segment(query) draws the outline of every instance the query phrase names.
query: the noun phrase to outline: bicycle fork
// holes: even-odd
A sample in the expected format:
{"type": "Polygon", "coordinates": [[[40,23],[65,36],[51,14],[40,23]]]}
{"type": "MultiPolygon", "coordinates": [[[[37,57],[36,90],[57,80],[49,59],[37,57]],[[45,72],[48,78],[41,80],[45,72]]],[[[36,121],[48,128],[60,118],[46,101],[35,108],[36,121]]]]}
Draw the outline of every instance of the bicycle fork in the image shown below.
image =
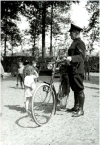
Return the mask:
{"type": "Polygon", "coordinates": [[[53,92],[54,94],[53,93],[54,97],[55,100],[54,101],[55,105],[54,116],[56,113],[58,100],[58,94],[56,92],[54,85],[52,85],[53,92]]]}
{"type": "Polygon", "coordinates": [[[56,113],[58,100],[58,94],[57,94],[53,83],[51,84],[52,83],[43,82],[49,85],[52,91],[50,92],[53,93],[54,99],[53,97],[54,101],[53,99],[54,103],[54,108],[55,106],[54,111],[54,116],[56,113]]]}

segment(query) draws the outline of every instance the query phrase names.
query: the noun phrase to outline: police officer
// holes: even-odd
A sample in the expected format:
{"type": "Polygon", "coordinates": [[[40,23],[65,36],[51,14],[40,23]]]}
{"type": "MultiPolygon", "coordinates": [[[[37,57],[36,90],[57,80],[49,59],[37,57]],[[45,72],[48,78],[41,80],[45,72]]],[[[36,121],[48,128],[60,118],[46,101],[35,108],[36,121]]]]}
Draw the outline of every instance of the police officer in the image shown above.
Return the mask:
{"type": "Polygon", "coordinates": [[[70,86],[74,93],[74,107],[70,109],[67,109],[68,112],[72,112],[72,117],[78,117],[82,115],[84,115],[84,113],[83,109],[85,96],[84,93],[84,87],[83,83],[84,77],[84,64],[85,54],[86,48],[84,43],[81,39],[80,37],[80,33],[83,29],[73,24],[71,24],[71,27],[69,31],[70,32],[70,36],[73,41],[69,49],[68,50],[68,56],[66,60],[67,60],[67,63],[69,63],[68,69],[68,73],[70,86]]]}

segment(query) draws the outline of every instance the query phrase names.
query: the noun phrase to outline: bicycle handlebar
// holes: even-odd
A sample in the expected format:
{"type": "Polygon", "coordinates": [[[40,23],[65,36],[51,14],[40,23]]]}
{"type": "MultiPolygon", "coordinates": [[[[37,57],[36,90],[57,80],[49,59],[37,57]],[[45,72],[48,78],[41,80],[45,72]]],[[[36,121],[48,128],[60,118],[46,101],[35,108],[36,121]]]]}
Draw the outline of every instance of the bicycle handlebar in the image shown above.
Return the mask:
{"type": "Polygon", "coordinates": [[[50,62],[48,63],[53,64],[58,64],[65,63],[67,61],[63,59],[62,60],[58,60],[50,62]]]}
{"type": "Polygon", "coordinates": [[[57,60],[56,63],[59,64],[66,63],[66,60],[64,59],[60,60],[57,60]]]}

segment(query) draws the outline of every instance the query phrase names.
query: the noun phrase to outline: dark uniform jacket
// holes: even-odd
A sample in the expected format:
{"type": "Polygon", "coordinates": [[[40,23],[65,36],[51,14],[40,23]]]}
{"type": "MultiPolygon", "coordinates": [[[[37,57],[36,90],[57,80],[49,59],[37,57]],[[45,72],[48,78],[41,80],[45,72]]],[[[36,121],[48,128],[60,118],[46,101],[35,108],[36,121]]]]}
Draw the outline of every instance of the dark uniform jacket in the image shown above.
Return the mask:
{"type": "Polygon", "coordinates": [[[80,38],[76,38],[72,43],[68,51],[68,56],[71,56],[72,58],[72,60],[70,64],[72,64],[68,66],[68,72],[71,74],[83,74],[84,72],[84,66],[85,54],[86,48],[84,43],[80,38]]]}

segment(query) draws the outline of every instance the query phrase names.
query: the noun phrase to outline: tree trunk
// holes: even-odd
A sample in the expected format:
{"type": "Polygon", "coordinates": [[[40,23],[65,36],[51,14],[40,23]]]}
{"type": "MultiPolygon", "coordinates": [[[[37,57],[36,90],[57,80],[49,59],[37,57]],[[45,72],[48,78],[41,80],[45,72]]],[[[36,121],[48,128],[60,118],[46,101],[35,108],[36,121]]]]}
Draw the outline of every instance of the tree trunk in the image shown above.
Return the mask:
{"type": "Polygon", "coordinates": [[[34,48],[35,46],[35,37],[36,39],[35,34],[35,29],[34,32],[34,48]]]}
{"type": "Polygon", "coordinates": [[[5,9],[6,15],[6,28],[5,37],[4,50],[4,56],[6,56],[6,48],[7,36],[7,9],[5,9]]]}
{"type": "Polygon", "coordinates": [[[46,5],[47,4],[43,3],[42,12],[42,58],[45,58],[45,25],[46,11],[46,5]]]}
{"type": "Polygon", "coordinates": [[[14,36],[12,32],[11,39],[11,43],[12,49],[11,47],[12,55],[13,57],[13,48],[14,44],[13,39],[14,36]]]}
{"type": "Polygon", "coordinates": [[[53,15],[53,4],[52,2],[51,9],[51,25],[50,38],[50,56],[53,56],[52,45],[52,27],[53,15]]]}
{"type": "Polygon", "coordinates": [[[4,49],[4,56],[6,56],[6,47],[7,35],[5,33],[5,38],[4,49]]]}
{"type": "Polygon", "coordinates": [[[12,57],[13,55],[13,40],[12,43],[12,47],[11,52],[12,50],[12,57]]]}

